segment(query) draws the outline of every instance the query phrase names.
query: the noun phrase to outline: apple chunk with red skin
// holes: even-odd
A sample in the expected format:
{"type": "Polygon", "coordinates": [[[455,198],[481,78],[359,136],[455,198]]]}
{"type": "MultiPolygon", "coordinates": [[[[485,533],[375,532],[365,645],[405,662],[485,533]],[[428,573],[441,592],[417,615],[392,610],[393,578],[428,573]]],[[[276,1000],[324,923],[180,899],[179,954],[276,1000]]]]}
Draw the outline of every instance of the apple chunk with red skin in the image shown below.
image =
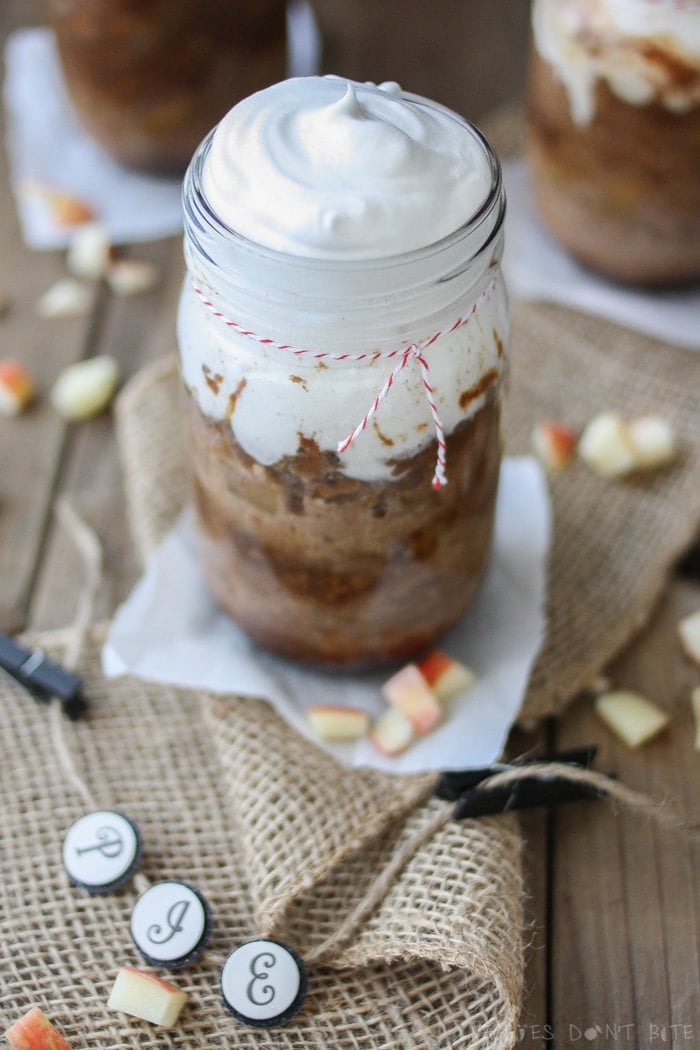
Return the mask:
{"type": "Polygon", "coordinates": [[[0,361],[0,415],[15,416],[21,413],[30,403],[34,398],[36,390],[34,380],[21,362],[11,359],[0,361]]]}
{"type": "Polygon", "coordinates": [[[149,973],[130,966],[123,966],[118,973],[107,1003],[107,1007],[170,1029],[175,1024],[187,999],[187,995],[169,982],[149,973]]]}
{"type": "Polygon", "coordinates": [[[5,1032],[5,1036],[13,1050],[71,1050],[70,1046],[61,1034],[36,1005],[31,1009],[5,1032]]]}
{"type": "Polygon", "coordinates": [[[533,429],[532,436],[532,442],[534,450],[539,459],[548,471],[555,473],[563,471],[571,462],[577,444],[577,435],[575,431],[563,424],[549,420],[544,420],[537,423],[533,429]]]}
{"type": "Polygon", "coordinates": [[[441,651],[435,650],[418,663],[418,668],[437,700],[442,701],[448,700],[460,692],[465,691],[475,683],[476,675],[468,667],[441,651]]]}
{"type": "Polygon", "coordinates": [[[382,691],[388,702],[408,719],[419,736],[425,735],[433,730],[441,721],[443,712],[439,703],[423,675],[415,664],[407,664],[382,685],[382,691]]]}

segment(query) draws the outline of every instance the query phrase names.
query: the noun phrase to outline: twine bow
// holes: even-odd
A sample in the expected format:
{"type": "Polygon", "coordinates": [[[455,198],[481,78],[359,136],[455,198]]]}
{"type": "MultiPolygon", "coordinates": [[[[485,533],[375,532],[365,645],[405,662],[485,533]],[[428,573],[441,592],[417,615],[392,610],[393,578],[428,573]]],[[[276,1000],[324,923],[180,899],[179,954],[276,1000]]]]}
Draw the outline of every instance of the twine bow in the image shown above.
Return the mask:
{"type": "Polygon", "coordinates": [[[436,463],[432,481],[433,489],[438,490],[447,484],[446,467],[446,444],[444,430],[430,378],[430,368],[424,352],[441,338],[452,333],[466,324],[477,311],[482,302],[490,293],[496,282],[495,274],[465,315],[461,316],[450,326],[417,343],[387,352],[377,351],[359,354],[337,354],[305,348],[297,348],[289,344],[280,343],[246,328],[220,311],[197,285],[193,283],[193,289],[203,306],[225,325],[262,346],[289,352],[297,357],[310,357],[315,360],[351,361],[359,363],[380,360],[398,360],[367,412],[351,433],[337,444],[337,452],[342,455],[366,428],[389,393],[398,375],[414,360],[418,363],[423,387],[434,427],[437,445],[436,463]]]}

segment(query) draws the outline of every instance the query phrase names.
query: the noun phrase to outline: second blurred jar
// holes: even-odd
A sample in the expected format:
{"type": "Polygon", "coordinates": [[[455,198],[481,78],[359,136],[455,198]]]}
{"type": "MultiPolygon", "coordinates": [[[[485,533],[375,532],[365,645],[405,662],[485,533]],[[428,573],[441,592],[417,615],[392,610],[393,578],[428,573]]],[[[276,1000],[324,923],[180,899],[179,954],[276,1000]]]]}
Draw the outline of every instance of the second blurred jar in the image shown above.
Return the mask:
{"type": "Polygon", "coordinates": [[[245,96],[284,77],[286,68],[286,0],[48,0],[49,17],[55,32],[67,87],[78,116],[85,129],[120,162],[138,169],[166,174],[182,174],[200,140],[230,107],[232,99],[245,96]]]}
{"type": "Polygon", "coordinates": [[[536,204],[546,226],[579,260],[613,278],[634,283],[661,285],[700,279],[700,0],[535,0],[533,8],[534,45],[531,66],[528,147],[536,204]]]}

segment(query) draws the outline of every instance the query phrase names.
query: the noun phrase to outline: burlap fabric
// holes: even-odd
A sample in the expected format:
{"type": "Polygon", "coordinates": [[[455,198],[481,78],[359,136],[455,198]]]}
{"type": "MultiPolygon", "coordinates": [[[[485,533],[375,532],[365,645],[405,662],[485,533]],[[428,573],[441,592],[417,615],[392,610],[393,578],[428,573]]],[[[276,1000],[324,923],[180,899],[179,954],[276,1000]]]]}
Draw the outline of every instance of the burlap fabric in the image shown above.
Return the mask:
{"type": "Polygon", "coordinates": [[[579,429],[598,411],[616,408],[626,419],[652,412],[664,416],[676,430],[681,448],[680,460],[667,470],[618,481],[604,481],[580,463],[551,482],[554,525],[551,559],[546,640],[532,675],[521,718],[527,722],[558,711],[582,689],[590,685],[602,669],[648,619],[676,560],[697,539],[700,522],[700,417],[698,411],[700,355],[664,345],[591,316],[554,306],[517,304],[514,312],[513,379],[505,433],[508,451],[526,450],[534,420],[549,418],[564,420],[579,429]]]}
{"type": "MultiPolygon", "coordinates": [[[[506,452],[514,454],[528,452],[533,423],[551,417],[581,428],[596,412],[612,407],[628,418],[649,413],[662,414],[676,429],[683,454],[670,469],[621,481],[604,481],[579,462],[550,482],[555,532],[551,555],[546,640],[533,673],[519,720],[525,725],[557,711],[592,681],[648,618],[676,559],[695,540],[700,522],[700,424],[698,414],[700,355],[669,347],[591,316],[555,306],[516,303],[513,310],[512,367],[506,417],[506,452]]],[[[165,359],[143,372],[121,396],[119,418],[127,494],[136,543],[143,558],[168,530],[186,500],[184,456],[178,420],[179,381],[174,360],[165,359]]]]}
{"type": "MultiPolygon", "coordinates": [[[[71,725],[8,681],[0,681],[3,728],[0,797],[3,882],[0,916],[0,1023],[4,1028],[37,1003],[61,1029],[74,1050],[176,1047],[192,1050],[222,1048],[416,1048],[497,1050],[512,1046],[522,980],[519,839],[512,817],[457,824],[446,819],[450,807],[426,796],[427,782],[419,777],[397,783],[387,776],[346,773],[289,730],[265,703],[208,697],[125,678],[106,683],[99,673],[99,638],[87,645],[82,667],[92,711],[88,720],[71,725]],[[137,821],[145,844],[141,872],[150,881],[179,877],[198,887],[211,903],[214,919],[212,940],[201,959],[173,979],[192,997],[175,1029],[169,1032],[106,1010],[106,1000],[119,965],[140,963],[127,928],[137,891],[133,884],[102,898],[69,886],[61,864],[62,836],[76,818],[92,807],[117,807],[137,821]],[[218,971],[227,953],[239,942],[261,932],[281,936],[306,957],[311,980],[307,1003],[287,1027],[263,1032],[244,1027],[224,1011],[218,996],[218,971]],[[91,790],[86,798],[66,772],[66,755],[91,790]]],[[[40,638],[46,648],[60,657],[66,632],[40,638]]]]}

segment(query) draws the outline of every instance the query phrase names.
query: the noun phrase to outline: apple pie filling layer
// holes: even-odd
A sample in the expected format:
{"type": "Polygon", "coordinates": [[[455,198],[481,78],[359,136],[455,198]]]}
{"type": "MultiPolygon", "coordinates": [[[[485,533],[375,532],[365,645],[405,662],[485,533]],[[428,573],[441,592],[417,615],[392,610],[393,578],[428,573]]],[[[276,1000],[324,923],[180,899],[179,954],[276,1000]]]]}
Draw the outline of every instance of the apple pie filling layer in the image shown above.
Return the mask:
{"type": "Polygon", "coordinates": [[[208,419],[188,395],[188,437],[191,448],[193,498],[198,520],[202,559],[209,585],[218,602],[256,642],[291,657],[341,666],[367,666],[410,656],[428,645],[458,620],[470,603],[484,573],[489,553],[501,451],[499,390],[493,388],[482,408],[447,437],[448,485],[437,492],[431,489],[435,458],[435,441],[410,458],[396,459],[391,481],[362,481],[344,475],[338,454],[320,449],[313,438],[300,435],[297,452],[268,467],[255,462],[236,442],[228,422],[208,419]]]}

